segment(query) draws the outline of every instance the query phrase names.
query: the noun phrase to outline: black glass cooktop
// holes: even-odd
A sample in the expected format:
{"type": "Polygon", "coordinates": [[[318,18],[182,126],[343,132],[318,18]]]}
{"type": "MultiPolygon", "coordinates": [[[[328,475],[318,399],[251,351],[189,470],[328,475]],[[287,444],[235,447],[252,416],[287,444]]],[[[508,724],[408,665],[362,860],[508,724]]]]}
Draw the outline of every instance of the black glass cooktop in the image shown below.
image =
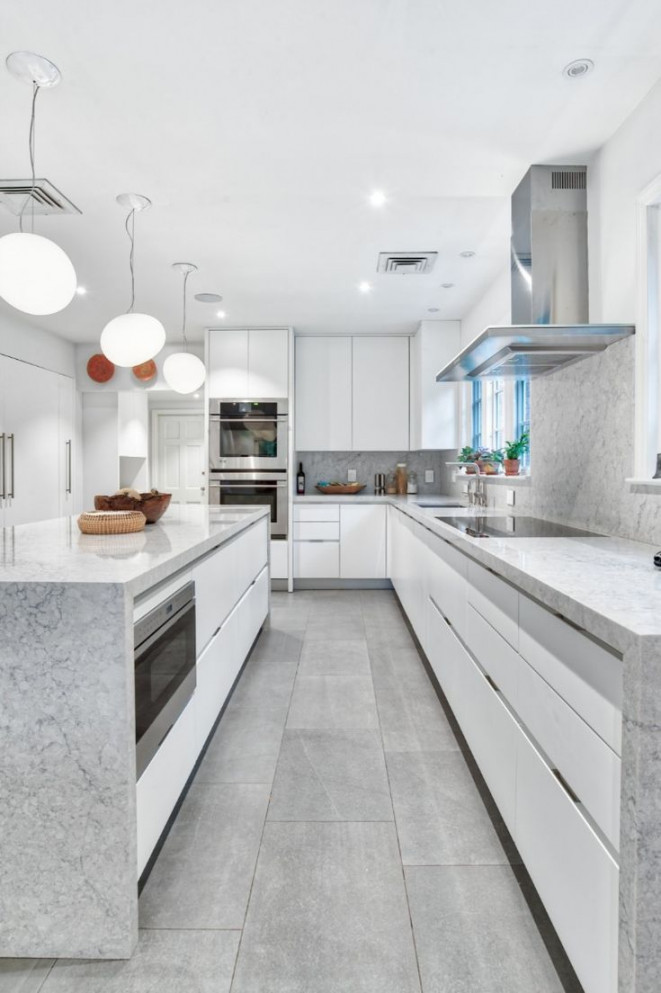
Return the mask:
{"type": "Polygon", "coordinates": [[[469,536],[476,537],[594,537],[599,535],[591,532],[531,517],[521,516],[516,517],[509,515],[495,515],[491,516],[474,516],[468,517],[440,516],[436,518],[469,536]]]}

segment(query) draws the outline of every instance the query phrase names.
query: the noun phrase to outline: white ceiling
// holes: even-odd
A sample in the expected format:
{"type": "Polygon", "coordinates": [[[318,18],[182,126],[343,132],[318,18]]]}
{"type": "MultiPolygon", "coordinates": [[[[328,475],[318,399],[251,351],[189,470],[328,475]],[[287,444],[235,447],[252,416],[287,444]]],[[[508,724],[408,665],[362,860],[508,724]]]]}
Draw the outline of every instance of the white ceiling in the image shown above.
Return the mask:
{"type": "MultiPolygon", "coordinates": [[[[122,0],[91,4],[82,0],[3,0],[0,10],[1,57],[18,48],[38,51],[57,63],[65,76],[59,88],[39,94],[37,127],[37,173],[47,177],[83,210],[82,216],[37,219],[36,230],[57,240],[68,252],[88,293],[60,314],[34,321],[74,341],[95,342],[105,322],[128,307],[128,244],[115,194],[132,190],[151,197],[154,207],[137,219],[137,308],[163,319],[170,337],[179,338],[182,278],[169,267],[176,260],[190,260],[200,266],[188,289],[221,292],[227,325],[293,325],[302,331],[411,331],[422,317],[461,318],[507,262],[509,194],[532,162],[582,162],[611,135],[661,75],[661,36],[658,30],[658,0],[558,0],[552,5],[522,0],[258,0],[122,0]],[[374,271],[381,250],[440,252],[436,267],[430,276],[382,276],[374,271]],[[578,57],[593,58],[596,68],[589,77],[571,83],[560,74],[564,64],[578,57]],[[388,193],[389,205],[377,211],[366,200],[375,187],[388,193]],[[361,279],[374,283],[371,295],[356,291],[361,279]],[[478,252],[472,260],[458,257],[463,248],[478,252]]],[[[0,67],[1,147],[0,179],[28,176],[27,133],[30,91],[0,67]]],[[[199,338],[218,308],[190,303],[190,336],[199,338]]],[[[0,209],[0,235],[15,229],[15,218],[0,209]]]]}

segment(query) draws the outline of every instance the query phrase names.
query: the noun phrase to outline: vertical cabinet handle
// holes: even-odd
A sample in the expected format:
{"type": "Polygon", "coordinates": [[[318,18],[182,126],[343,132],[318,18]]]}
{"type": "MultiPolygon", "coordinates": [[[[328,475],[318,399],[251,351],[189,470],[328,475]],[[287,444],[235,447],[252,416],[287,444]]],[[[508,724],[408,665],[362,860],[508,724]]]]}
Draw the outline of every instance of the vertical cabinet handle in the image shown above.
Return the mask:
{"type": "Polygon", "coordinates": [[[72,442],[70,438],[65,444],[67,462],[65,491],[68,495],[72,493],[72,442]]]}
{"type": "Polygon", "coordinates": [[[11,455],[10,459],[11,481],[11,490],[7,495],[8,497],[15,498],[15,461],[14,457],[15,445],[15,435],[12,433],[7,436],[7,440],[11,442],[11,455]]]}
{"type": "Polygon", "coordinates": [[[4,432],[0,434],[0,453],[2,460],[2,465],[0,474],[1,486],[0,499],[6,499],[6,468],[5,445],[5,434],[4,432]]]}

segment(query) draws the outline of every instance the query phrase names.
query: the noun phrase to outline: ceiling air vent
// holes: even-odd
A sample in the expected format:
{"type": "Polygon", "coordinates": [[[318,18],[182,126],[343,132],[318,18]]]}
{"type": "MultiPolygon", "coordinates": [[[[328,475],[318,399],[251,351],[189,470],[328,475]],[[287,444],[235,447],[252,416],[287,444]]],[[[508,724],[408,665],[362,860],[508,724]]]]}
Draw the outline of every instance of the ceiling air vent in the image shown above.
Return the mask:
{"type": "Polygon", "coordinates": [[[586,190],[586,172],[584,168],[580,171],[562,170],[552,170],[551,175],[551,188],[554,190],[586,190]]]}
{"type": "Polygon", "coordinates": [[[427,274],[431,272],[437,258],[437,252],[381,252],[378,257],[377,272],[381,273],[405,275],[416,274],[427,274]]]}
{"type": "Polygon", "coordinates": [[[0,204],[16,216],[20,215],[25,204],[25,214],[29,216],[33,213],[43,215],[81,213],[80,209],[67,198],[51,183],[45,178],[37,178],[33,189],[31,179],[9,180],[0,180],[0,204]]]}

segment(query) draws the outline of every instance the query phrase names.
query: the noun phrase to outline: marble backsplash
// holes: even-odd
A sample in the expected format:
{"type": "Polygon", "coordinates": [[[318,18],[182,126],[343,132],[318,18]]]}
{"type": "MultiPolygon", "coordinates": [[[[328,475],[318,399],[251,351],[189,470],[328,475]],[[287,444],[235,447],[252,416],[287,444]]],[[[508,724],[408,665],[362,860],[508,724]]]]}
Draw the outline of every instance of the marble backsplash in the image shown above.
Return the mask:
{"type": "MultiPolygon", "coordinates": [[[[630,338],[613,345],[600,354],[583,360],[565,369],[533,381],[531,395],[531,477],[529,486],[515,485],[517,511],[603,533],[661,545],[661,495],[631,492],[625,479],[634,475],[634,341],[630,338]]],[[[507,486],[501,484],[487,485],[489,506],[505,508],[507,486]]],[[[456,482],[449,491],[458,494],[462,487],[456,482]]]]}
{"type": "Polygon", "coordinates": [[[374,477],[376,473],[394,471],[396,463],[405,462],[409,470],[414,470],[418,475],[418,493],[431,495],[449,491],[451,483],[451,474],[444,463],[456,457],[456,451],[437,451],[372,452],[297,452],[295,458],[295,471],[302,461],[306,479],[306,493],[315,493],[314,485],[319,481],[347,481],[347,473],[349,469],[356,469],[357,481],[366,483],[365,494],[374,492],[374,477]],[[425,483],[425,472],[428,468],[434,471],[434,483],[425,483]]]}

